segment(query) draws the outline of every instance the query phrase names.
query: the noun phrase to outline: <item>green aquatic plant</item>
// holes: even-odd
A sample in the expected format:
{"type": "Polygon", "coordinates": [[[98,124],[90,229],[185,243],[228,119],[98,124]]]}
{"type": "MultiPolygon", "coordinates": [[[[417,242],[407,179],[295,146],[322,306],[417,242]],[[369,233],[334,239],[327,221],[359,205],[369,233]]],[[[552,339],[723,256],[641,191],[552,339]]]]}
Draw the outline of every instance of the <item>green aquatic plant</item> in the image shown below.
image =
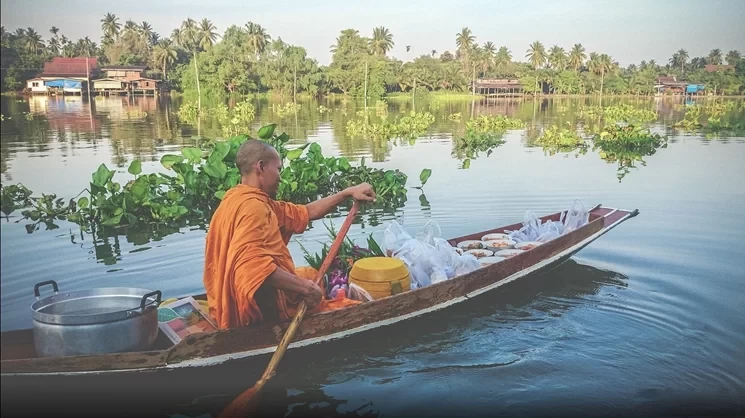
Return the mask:
{"type": "MultiPolygon", "coordinates": [[[[226,192],[240,182],[240,175],[235,160],[238,149],[242,143],[250,138],[246,135],[239,135],[224,141],[208,141],[200,147],[186,147],[178,154],[166,154],[161,157],[160,162],[167,172],[143,174],[140,160],[133,160],[127,171],[135,178],[122,184],[114,180],[115,172],[102,163],[93,174],[85,195],[67,202],[53,194],[34,199],[31,191],[19,184],[2,187],[2,211],[8,215],[18,209],[30,207],[22,212],[23,218],[35,222],[27,227],[31,233],[43,222],[51,229],[56,219],[66,220],[80,224],[85,229],[97,229],[108,226],[128,226],[142,224],[170,223],[181,220],[202,224],[206,223],[226,192]]],[[[289,137],[286,133],[275,134],[276,125],[268,125],[259,129],[257,137],[273,145],[285,162],[277,198],[302,204],[362,182],[370,183],[376,191],[378,198],[374,208],[399,208],[406,200],[406,188],[407,176],[398,170],[383,170],[365,166],[363,158],[361,165],[354,166],[344,157],[325,157],[317,143],[311,143],[292,149],[286,147],[289,137]]],[[[422,179],[423,185],[429,174],[422,179]]]]}
{"type": "Polygon", "coordinates": [[[608,123],[620,122],[637,123],[649,122],[657,119],[657,113],[649,109],[640,109],[628,104],[619,104],[605,107],[599,106],[583,106],[580,110],[578,114],[580,118],[588,118],[601,119],[608,123]]]}
{"type": "Polygon", "coordinates": [[[464,162],[464,168],[470,167],[470,160],[478,157],[480,152],[485,152],[488,158],[496,148],[506,143],[502,138],[501,134],[487,133],[478,133],[471,130],[467,130],[465,136],[454,140],[454,147],[453,154],[464,161],[468,160],[468,164],[464,162]]]}
{"type": "Polygon", "coordinates": [[[667,147],[667,139],[640,126],[631,125],[621,126],[613,124],[607,126],[593,137],[593,151],[597,151],[601,159],[611,163],[618,163],[618,169],[617,176],[620,182],[623,178],[638,163],[645,167],[646,163],[643,158],[655,154],[658,149],[667,147]]]}
{"type": "Polygon", "coordinates": [[[272,111],[277,117],[282,118],[287,116],[296,114],[301,109],[302,105],[298,103],[293,102],[289,102],[283,105],[277,104],[276,103],[272,105],[272,111]]]}
{"type": "Polygon", "coordinates": [[[536,143],[544,148],[543,149],[553,155],[558,152],[570,152],[576,150],[583,152],[586,147],[586,143],[584,139],[578,135],[576,131],[565,128],[561,128],[555,125],[544,130],[540,137],[537,139],[536,143]]]}
{"type": "Polygon", "coordinates": [[[368,118],[364,117],[359,119],[348,121],[346,127],[347,134],[354,137],[365,137],[375,139],[390,140],[388,139],[399,138],[412,140],[424,135],[435,120],[434,116],[428,112],[411,112],[411,113],[391,122],[384,118],[378,123],[370,123],[368,118]]]}
{"type": "Polygon", "coordinates": [[[501,115],[490,116],[482,115],[466,122],[467,129],[475,132],[476,133],[497,133],[512,129],[519,129],[524,127],[525,125],[521,120],[501,115]]]}

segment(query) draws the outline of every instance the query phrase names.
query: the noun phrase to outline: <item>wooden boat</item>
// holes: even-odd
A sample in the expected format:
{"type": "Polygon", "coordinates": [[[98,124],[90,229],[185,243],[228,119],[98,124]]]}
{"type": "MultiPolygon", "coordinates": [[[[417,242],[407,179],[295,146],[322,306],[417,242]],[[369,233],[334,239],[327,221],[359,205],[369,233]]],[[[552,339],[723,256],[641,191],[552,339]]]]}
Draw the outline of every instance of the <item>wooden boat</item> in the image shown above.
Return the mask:
{"type": "MultiPolygon", "coordinates": [[[[550,267],[572,255],[622,222],[636,215],[638,211],[617,210],[598,206],[591,210],[589,223],[581,228],[517,256],[447,281],[341,310],[308,316],[303,322],[290,349],[340,338],[436,311],[461,302],[537,271],[550,267]]],[[[1,376],[38,375],[105,374],[160,369],[183,368],[215,365],[231,360],[256,356],[273,352],[288,323],[266,323],[261,325],[190,336],[177,345],[151,351],[61,358],[37,358],[33,346],[33,333],[31,329],[2,332],[1,376]]],[[[522,224],[514,224],[449,240],[451,244],[470,239],[477,239],[486,234],[518,229],[522,224]]],[[[544,220],[559,220],[560,212],[540,218],[544,220]]],[[[197,299],[205,299],[201,294],[197,299]]]]}
{"type": "MultiPolygon", "coordinates": [[[[260,325],[189,336],[179,344],[170,346],[167,339],[161,337],[152,351],[74,357],[40,358],[36,356],[33,345],[33,333],[31,329],[2,332],[0,372],[3,390],[3,404],[11,397],[9,388],[13,386],[31,388],[38,382],[49,383],[52,377],[61,385],[77,376],[86,378],[86,382],[91,383],[94,376],[105,376],[117,379],[121,382],[136,382],[131,378],[154,372],[184,371],[231,364],[240,361],[242,370],[256,370],[255,379],[266,364],[270,353],[274,351],[288,323],[265,323],[260,325]],[[257,367],[244,366],[247,361],[257,367]]],[[[638,214],[638,210],[629,211],[598,206],[591,209],[589,222],[584,226],[542,245],[501,262],[484,267],[468,274],[429,286],[340,310],[305,317],[289,347],[288,354],[302,347],[324,343],[417,317],[452,306],[531,274],[556,266],[621,223],[638,214]]],[[[519,223],[448,240],[453,245],[463,240],[478,239],[488,233],[495,233],[518,229],[523,225],[519,223]]],[[[541,217],[542,220],[560,220],[561,212],[541,217]]],[[[247,384],[253,383],[252,377],[242,374],[247,384]]],[[[203,295],[194,298],[204,299],[203,295]]]]}

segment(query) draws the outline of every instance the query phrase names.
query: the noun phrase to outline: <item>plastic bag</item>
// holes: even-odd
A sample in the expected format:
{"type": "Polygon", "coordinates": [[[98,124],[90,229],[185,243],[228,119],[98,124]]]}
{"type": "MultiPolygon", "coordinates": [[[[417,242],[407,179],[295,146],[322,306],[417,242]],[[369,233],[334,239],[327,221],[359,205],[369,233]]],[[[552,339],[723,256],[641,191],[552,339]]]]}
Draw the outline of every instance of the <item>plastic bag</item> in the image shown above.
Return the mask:
{"type": "Polygon", "coordinates": [[[348,298],[353,300],[357,300],[363,302],[368,302],[373,300],[372,296],[365,289],[358,285],[354,283],[350,283],[349,285],[348,298]]]}
{"type": "Polygon", "coordinates": [[[388,256],[392,256],[400,250],[406,242],[412,240],[412,238],[397,221],[392,221],[386,229],[384,233],[384,243],[388,256]]]}
{"type": "Polygon", "coordinates": [[[471,254],[464,254],[458,256],[457,262],[454,266],[454,277],[456,277],[469,273],[478,269],[482,266],[481,265],[476,257],[471,254]]]}
{"type": "Polygon", "coordinates": [[[567,232],[578,229],[587,223],[589,219],[589,213],[579,200],[575,200],[571,208],[567,212],[566,217],[563,224],[564,226],[564,231],[567,232]]]}
{"type": "Polygon", "coordinates": [[[546,242],[561,236],[565,232],[564,224],[560,221],[546,221],[543,224],[536,214],[531,211],[526,211],[524,217],[523,226],[517,231],[505,231],[511,238],[517,242],[533,241],[546,242]]]}

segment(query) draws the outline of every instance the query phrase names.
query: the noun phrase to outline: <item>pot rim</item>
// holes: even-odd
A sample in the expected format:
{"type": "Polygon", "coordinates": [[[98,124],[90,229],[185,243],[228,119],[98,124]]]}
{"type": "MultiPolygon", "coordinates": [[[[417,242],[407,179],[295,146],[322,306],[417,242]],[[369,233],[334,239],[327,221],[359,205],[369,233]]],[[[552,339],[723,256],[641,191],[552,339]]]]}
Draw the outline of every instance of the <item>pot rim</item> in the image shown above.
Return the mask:
{"type": "Polygon", "coordinates": [[[145,314],[149,312],[156,313],[156,309],[161,301],[161,292],[138,288],[118,287],[112,287],[59,293],[39,299],[31,305],[32,314],[34,321],[48,324],[69,325],[91,325],[124,320],[145,314]],[[133,301],[132,308],[97,314],[70,315],[66,314],[51,314],[39,311],[57,303],[78,299],[105,298],[108,297],[131,297],[133,301]]]}

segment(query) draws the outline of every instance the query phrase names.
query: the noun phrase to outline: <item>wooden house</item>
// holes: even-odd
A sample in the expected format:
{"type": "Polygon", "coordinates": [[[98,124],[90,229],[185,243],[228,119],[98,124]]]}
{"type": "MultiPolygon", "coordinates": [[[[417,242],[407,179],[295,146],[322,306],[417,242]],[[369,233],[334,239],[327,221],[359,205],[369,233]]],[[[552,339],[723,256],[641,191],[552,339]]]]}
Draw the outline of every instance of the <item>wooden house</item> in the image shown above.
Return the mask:
{"type": "Polygon", "coordinates": [[[477,79],[475,83],[476,92],[483,95],[503,96],[518,95],[522,94],[523,88],[518,79],[477,79]]]}
{"type": "Polygon", "coordinates": [[[27,81],[27,89],[33,94],[47,94],[47,88],[45,84],[44,79],[36,77],[27,81]]]}

